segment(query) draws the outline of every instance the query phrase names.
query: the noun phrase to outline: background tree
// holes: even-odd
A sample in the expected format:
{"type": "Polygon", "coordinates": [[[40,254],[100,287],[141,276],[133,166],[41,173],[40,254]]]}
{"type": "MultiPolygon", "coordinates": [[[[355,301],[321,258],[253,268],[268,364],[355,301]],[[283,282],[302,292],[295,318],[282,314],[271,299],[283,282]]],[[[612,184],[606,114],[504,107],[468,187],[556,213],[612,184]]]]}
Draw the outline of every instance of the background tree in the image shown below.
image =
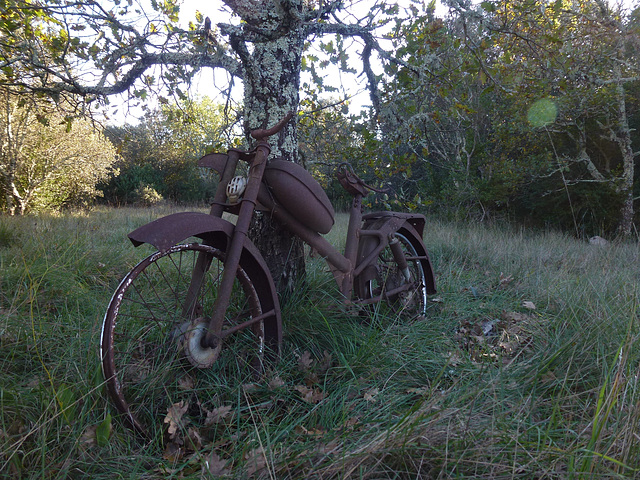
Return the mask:
{"type": "Polygon", "coordinates": [[[405,165],[416,190],[429,199],[432,208],[481,218],[500,211],[517,218],[572,227],[575,231],[619,228],[619,233],[629,233],[629,178],[634,178],[633,130],[633,91],[639,69],[634,53],[638,38],[632,15],[607,10],[605,3],[587,0],[579,2],[487,2],[463,8],[458,1],[450,16],[437,19],[432,4],[422,11],[415,7],[411,22],[397,22],[392,35],[396,56],[402,63],[388,64],[383,98],[382,127],[394,161],[405,165]]]}
{"type": "Polygon", "coordinates": [[[228,139],[229,131],[222,106],[206,98],[166,104],[147,112],[140,124],[108,128],[107,134],[122,155],[117,165],[121,173],[103,186],[106,201],[112,204],[123,204],[141,201],[140,194],[144,189],[156,191],[159,197],[182,203],[207,202],[215,185],[213,174],[197,167],[197,160],[208,152],[224,150],[223,145],[238,140],[228,139]]]}
{"type": "Polygon", "coordinates": [[[605,204],[590,211],[589,215],[603,219],[611,216],[610,206],[617,205],[617,231],[624,236],[630,234],[633,220],[633,192],[635,155],[633,151],[627,104],[628,96],[625,88],[640,78],[640,64],[637,60],[638,36],[633,27],[633,16],[600,0],[583,0],[569,3],[559,0],[528,2],[484,2],[474,10],[459,10],[458,20],[465,25],[465,39],[485,71],[489,73],[511,104],[512,118],[526,118],[531,134],[539,138],[538,147],[542,149],[545,136],[549,162],[547,172],[533,174],[531,180],[539,178],[551,188],[539,194],[552,198],[562,194],[570,201],[565,210],[572,210],[575,227],[582,220],[571,200],[572,192],[582,196],[588,203],[590,196],[608,198],[605,204]],[[551,177],[556,177],[556,187],[548,181],[551,177]]]}
{"type": "MultiPolygon", "coordinates": [[[[336,167],[343,162],[349,162],[362,178],[372,185],[380,181],[381,171],[380,164],[381,142],[375,131],[370,128],[371,120],[366,116],[349,114],[348,105],[337,99],[314,101],[306,98],[302,103],[302,113],[298,120],[298,131],[300,163],[313,174],[327,192],[335,208],[341,210],[347,210],[351,205],[352,196],[346,192],[335,178],[336,167]]],[[[388,178],[388,171],[384,171],[384,177],[388,178]]]]}
{"type": "Polygon", "coordinates": [[[0,186],[3,192],[0,202],[1,209],[12,214],[24,214],[32,210],[55,209],[85,205],[101,194],[96,185],[114,173],[113,165],[117,157],[115,148],[90,122],[79,120],[71,123],[69,119],[63,117],[49,103],[42,101],[38,102],[20,99],[4,91],[0,113],[0,186]]]}

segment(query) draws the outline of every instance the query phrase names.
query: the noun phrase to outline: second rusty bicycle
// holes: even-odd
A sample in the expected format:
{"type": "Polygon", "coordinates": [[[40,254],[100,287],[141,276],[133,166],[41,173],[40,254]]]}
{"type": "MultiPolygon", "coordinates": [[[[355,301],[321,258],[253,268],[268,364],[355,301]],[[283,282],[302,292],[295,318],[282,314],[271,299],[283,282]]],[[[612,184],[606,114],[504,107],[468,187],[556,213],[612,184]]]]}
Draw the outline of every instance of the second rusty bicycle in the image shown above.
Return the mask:
{"type": "Polygon", "coordinates": [[[324,190],[304,168],[291,162],[277,159],[267,160],[271,149],[266,139],[281,130],[291,118],[290,113],[273,128],[254,130],[251,134],[258,144],[250,151],[231,149],[225,154],[208,154],[199,161],[200,166],[212,168],[221,175],[209,214],[192,212],[178,213],[161,218],[128,234],[134,245],[150,244],[158,250],[140,262],[126,275],[114,293],[103,322],[100,345],[101,363],[108,391],[116,407],[136,430],[147,434],[151,425],[162,421],[171,406],[178,405],[197,423],[214,407],[212,392],[220,379],[246,371],[260,371],[269,352],[278,353],[282,340],[281,312],[274,282],[262,256],[247,235],[255,210],[267,212],[326,259],[344,301],[358,305],[385,303],[403,315],[417,317],[425,315],[428,295],[436,292],[432,266],[422,239],[426,218],[418,213],[378,212],[362,215],[362,198],[372,189],[356,175],[348,164],[341,164],[336,171],[340,184],[353,196],[344,254],[337,251],[322,235],[330,231],[334,223],[334,210],[324,190]],[[240,161],[249,165],[247,177],[236,175],[240,161]],[[235,224],[221,218],[225,212],[237,215],[235,224]],[[185,243],[192,236],[200,240],[185,243]]]}

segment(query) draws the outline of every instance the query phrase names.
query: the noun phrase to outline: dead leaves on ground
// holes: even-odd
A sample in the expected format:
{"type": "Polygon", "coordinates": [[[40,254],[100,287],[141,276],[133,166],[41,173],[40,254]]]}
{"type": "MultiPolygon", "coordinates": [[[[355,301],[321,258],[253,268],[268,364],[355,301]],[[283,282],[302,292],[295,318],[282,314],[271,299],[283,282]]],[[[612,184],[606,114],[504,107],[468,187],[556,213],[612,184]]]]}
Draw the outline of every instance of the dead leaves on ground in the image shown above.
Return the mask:
{"type": "MultiPolygon", "coordinates": [[[[499,318],[479,319],[466,319],[461,322],[454,338],[462,349],[468,351],[473,362],[496,361],[500,359],[507,362],[529,347],[533,341],[533,332],[536,326],[542,321],[541,317],[532,313],[503,312],[499,318]]],[[[456,365],[462,360],[457,353],[450,352],[450,365],[456,365]]],[[[535,305],[531,302],[524,302],[523,307],[531,311],[535,310],[535,305]]]]}
{"type": "Polygon", "coordinates": [[[229,405],[224,405],[207,412],[207,415],[205,421],[205,426],[211,426],[215,424],[221,423],[227,418],[231,416],[232,411],[232,407],[229,405]]]}
{"type": "Polygon", "coordinates": [[[170,439],[175,439],[178,431],[183,429],[184,425],[183,417],[189,407],[188,402],[180,401],[180,402],[172,405],[168,410],[168,412],[164,420],[164,424],[168,424],[167,434],[168,433],[170,439]]]}
{"type": "Polygon", "coordinates": [[[303,385],[298,385],[293,388],[300,393],[304,402],[312,404],[317,404],[325,398],[325,393],[317,388],[310,388],[303,385]]]}
{"type": "Polygon", "coordinates": [[[330,353],[324,351],[322,359],[315,361],[308,350],[299,355],[297,363],[299,371],[303,374],[305,385],[298,385],[294,386],[294,390],[300,393],[303,401],[310,404],[319,404],[327,395],[317,385],[320,381],[320,376],[325,375],[331,367],[333,363],[333,359],[330,353]]]}
{"type": "Polygon", "coordinates": [[[228,467],[231,461],[222,459],[215,450],[208,455],[206,455],[202,466],[202,478],[208,478],[205,476],[209,475],[215,478],[228,475],[231,473],[230,469],[228,467]]]}
{"type": "MultiPolygon", "coordinates": [[[[327,459],[331,460],[343,454],[344,442],[335,439],[345,438],[353,433],[370,427],[365,420],[352,411],[345,421],[333,426],[323,426],[304,413],[316,409],[330,394],[323,378],[335,363],[332,357],[327,351],[320,357],[305,351],[298,355],[289,376],[286,380],[274,374],[268,374],[252,383],[238,386],[238,396],[241,400],[241,405],[223,403],[220,399],[212,398],[204,405],[194,396],[189,400],[178,401],[168,407],[163,420],[165,428],[164,462],[157,470],[164,474],[169,473],[177,478],[197,478],[206,479],[230,477],[239,478],[278,478],[279,473],[289,468],[297,469],[327,459]],[[262,445],[262,436],[255,437],[254,431],[263,431],[262,422],[271,422],[294,414],[299,420],[292,424],[290,434],[296,438],[288,444],[262,445]],[[275,409],[276,417],[271,416],[275,409]]],[[[373,385],[370,378],[360,378],[349,399],[373,409],[384,403],[384,389],[373,385]]],[[[407,395],[427,396],[429,388],[420,386],[406,391],[407,395]]],[[[190,379],[184,379],[185,385],[189,385],[190,379]]]]}
{"type": "MultiPolygon", "coordinates": [[[[463,363],[465,357],[470,357],[472,362],[510,362],[531,346],[537,326],[544,321],[543,316],[537,313],[537,306],[531,300],[524,300],[519,304],[526,313],[504,311],[500,314],[495,316],[483,316],[479,318],[467,318],[461,321],[454,338],[461,350],[454,349],[446,355],[449,365],[454,366],[463,363]]],[[[482,299],[481,308],[485,310],[489,306],[486,298],[495,290],[502,290],[519,286],[519,280],[512,275],[501,272],[496,282],[492,273],[487,271],[484,276],[492,277],[491,281],[483,287],[469,287],[462,290],[471,292],[475,298],[482,299]]]]}
{"type": "MultiPolygon", "coordinates": [[[[255,415],[256,419],[260,418],[260,410],[278,405],[285,405],[292,399],[297,398],[306,404],[316,405],[323,401],[327,395],[319,386],[320,380],[333,365],[332,355],[325,351],[322,357],[314,358],[310,352],[306,351],[297,356],[296,379],[288,384],[280,377],[276,375],[267,376],[256,383],[243,384],[240,388],[242,398],[248,403],[243,408],[241,413],[232,405],[218,405],[214,407],[208,402],[204,405],[194,397],[189,400],[184,399],[169,406],[163,420],[165,427],[165,442],[163,458],[172,464],[196,462],[195,458],[200,458],[197,466],[204,478],[228,475],[237,468],[232,459],[226,458],[223,450],[247,434],[245,430],[226,435],[228,441],[223,445],[219,445],[219,429],[235,429],[238,415],[255,415]],[[202,453],[213,447],[207,454],[202,453]],[[293,396],[288,396],[286,392],[291,392],[293,396]]],[[[247,475],[251,476],[266,473],[268,469],[267,458],[261,449],[255,449],[246,453],[242,458],[242,463],[247,475]]],[[[321,436],[326,432],[317,428],[309,428],[299,425],[294,432],[306,436],[321,436]]],[[[180,389],[186,392],[194,389],[194,380],[186,373],[183,378],[176,379],[180,389]]],[[[371,401],[375,393],[371,392],[371,401]]]]}

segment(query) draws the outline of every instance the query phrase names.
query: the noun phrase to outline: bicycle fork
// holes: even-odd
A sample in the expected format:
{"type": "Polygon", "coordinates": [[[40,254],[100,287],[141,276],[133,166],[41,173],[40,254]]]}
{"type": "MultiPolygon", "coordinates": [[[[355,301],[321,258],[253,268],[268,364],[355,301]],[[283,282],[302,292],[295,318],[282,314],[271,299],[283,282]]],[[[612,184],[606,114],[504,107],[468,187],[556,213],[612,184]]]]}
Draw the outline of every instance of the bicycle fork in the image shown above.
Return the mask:
{"type": "Polygon", "coordinates": [[[202,347],[216,348],[221,340],[222,329],[232,290],[242,252],[245,246],[249,228],[256,204],[261,181],[266,165],[266,161],[270,151],[269,144],[261,140],[256,148],[256,153],[249,170],[249,176],[232,237],[227,249],[224,261],[224,268],[221,281],[213,307],[213,311],[206,334],[202,341],[202,347]]]}

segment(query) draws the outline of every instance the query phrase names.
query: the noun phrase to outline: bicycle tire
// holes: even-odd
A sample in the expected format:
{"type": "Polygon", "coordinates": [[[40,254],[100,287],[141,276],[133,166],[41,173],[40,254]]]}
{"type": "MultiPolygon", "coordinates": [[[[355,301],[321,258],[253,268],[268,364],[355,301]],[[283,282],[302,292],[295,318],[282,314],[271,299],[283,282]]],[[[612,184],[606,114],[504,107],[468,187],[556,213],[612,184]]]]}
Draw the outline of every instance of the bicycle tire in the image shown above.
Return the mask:
{"type": "MultiPolygon", "coordinates": [[[[278,322],[267,318],[239,330],[224,340],[225,348],[212,367],[204,369],[195,367],[185,358],[183,337],[191,324],[206,321],[215,300],[217,285],[221,278],[225,254],[222,250],[202,244],[175,245],[166,251],[153,253],[136,265],[125,277],[115,291],[104,318],[101,337],[101,362],[108,392],[118,411],[124,414],[130,426],[146,435],[161,432],[157,427],[165,418],[171,405],[188,405],[189,425],[201,425],[208,410],[215,407],[211,402],[216,384],[226,385],[226,377],[231,374],[242,376],[251,375],[261,368],[265,358],[265,349],[272,346],[280,335],[278,322]],[[196,303],[185,317],[184,303],[197,257],[204,254],[210,258],[211,264],[197,293],[196,303]],[[270,322],[266,330],[264,322],[270,322]]],[[[261,295],[242,264],[238,268],[230,302],[225,318],[225,328],[240,324],[265,312],[263,306],[269,304],[261,295]]]]}
{"type": "MultiPolygon", "coordinates": [[[[417,318],[426,316],[427,302],[427,281],[425,271],[418,252],[425,250],[421,245],[421,240],[409,229],[401,228],[395,234],[403,249],[409,267],[410,277],[408,281],[399,268],[388,245],[382,249],[372,264],[365,268],[363,272],[354,279],[354,295],[365,304],[373,304],[373,300],[378,298],[376,305],[386,304],[394,314],[407,318],[417,318]],[[399,293],[389,295],[385,293],[403,288],[407,288],[399,293]]],[[[379,240],[371,236],[364,236],[359,244],[358,257],[361,260],[367,257],[370,252],[377,248],[379,240]]],[[[371,226],[372,230],[376,228],[376,224],[371,226]]]]}

